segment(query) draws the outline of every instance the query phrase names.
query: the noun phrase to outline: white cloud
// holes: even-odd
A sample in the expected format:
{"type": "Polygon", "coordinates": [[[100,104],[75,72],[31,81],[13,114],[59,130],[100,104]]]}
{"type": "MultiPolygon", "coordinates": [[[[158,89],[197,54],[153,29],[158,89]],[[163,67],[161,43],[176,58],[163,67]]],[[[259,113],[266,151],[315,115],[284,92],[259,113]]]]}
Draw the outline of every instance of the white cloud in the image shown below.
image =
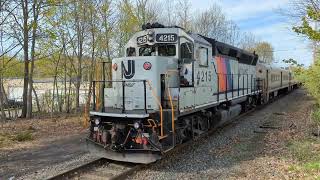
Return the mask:
{"type": "Polygon", "coordinates": [[[289,1],[290,0],[263,0],[265,1],[257,0],[240,0],[238,1],[226,1],[223,3],[219,3],[227,14],[231,18],[236,21],[248,19],[263,13],[271,12],[277,9],[286,5],[289,1]]]}
{"type": "Polygon", "coordinates": [[[312,52],[310,48],[310,43],[304,38],[299,38],[291,29],[291,25],[286,18],[280,15],[276,10],[280,8],[284,9],[288,6],[289,0],[216,0],[213,1],[209,0],[192,0],[195,9],[199,9],[199,10],[208,8],[213,2],[221,6],[223,11],[226,13],[227,17],[237,23],[243,31],[247,31],[252,33],[262,40],[270,43],[273,45],[275,52],[275,59],[278,61],[288,58],[292,58],[296,59],[301,63],[308,65],[312,63],[312,52]]]}
{"type": "Polygon", "coordinates": [[[310,42],[304,38],[298,37],[295,33],[291,31],[290,26],[286,23],[282,22],[278,22],[273,24],[269,26],[268,25],[261,27],[257,27],[250,30],[250,31],[262,40],[269,42],[273,45],[275,51],[274,53],[276,61],[280,61],[284,59],[292,58],[296,59],[300,63],[302,63],[306,65],[310,65],[312,61],[312,55],[310,47],[310,42]]]}

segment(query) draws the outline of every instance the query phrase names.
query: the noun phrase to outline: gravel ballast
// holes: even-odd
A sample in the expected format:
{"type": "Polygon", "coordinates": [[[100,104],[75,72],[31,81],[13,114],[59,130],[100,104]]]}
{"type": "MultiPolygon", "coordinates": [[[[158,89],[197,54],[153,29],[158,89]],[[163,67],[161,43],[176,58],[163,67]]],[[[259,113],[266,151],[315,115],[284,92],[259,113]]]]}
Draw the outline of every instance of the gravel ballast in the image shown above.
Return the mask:
{"type": "MultiPolygon", "coordinates": [[[[223,128],[218,129],[210,136],[192,143],[188,144],[188,146],[178,150],[160,161],[153,164],[131,176],[129,179],[271,179],[287,179],[287,174],[277,167],[286,167],[285,162],[277,156],[272,156],[270,147],[266,145],[266,136],[271,132],[279,131],[278,125],[273,122],[282,122],[285,117],[297,111],[301,111],[302,107],[309,106],[311,101],[305,94],[303,90],[299,89],[270,104],[263,108],[243,117],[223,128]],[[270,125],[270,121],[276,128],[259,128],[267,123],[270,125]]],[[[85,133],[74,137],[67,137],[62,141],[53,142],[44,147],[37,149],[31,149],[25,152],[15,152],[0,158],[0,177],[6,179],[12,177],[16,177],[13,179],[45,179],[56,175],[91,161],[97,158],[86,151],[84,140],[85,133]]],[[[290,126],[293,124],[287,123],[282,123],[286,126],[290,126]]]]}
{"type": "Polygon", "coordinates": [[[281,120],[281,114],[287,114],[296,111],[308,101],[303,90],[299,89],[272,103],[264,108],[242,118],[223,128],[218,130],[209,137],[201,141],[193,143],[191,145],[163,160],[159,163],[153,165],[149,168],[138,172],[129,179],[219,179],[235,179],[252,177],[259,178],[279,178],[283,179],[287,176],[275,168],[276,164],[282,162],[274,161],[275,157],[265,155],[266,150],[264,140],[267,133],[277,129],[263,129],[259,127],[267,122],[281,120]],[[246,169],[251,168],[256,171],[263,172],[261,176],[254,176],[242,168],[246,166],[246,169]],[[249,161],[250,164],[248,168],[249,161]]]}

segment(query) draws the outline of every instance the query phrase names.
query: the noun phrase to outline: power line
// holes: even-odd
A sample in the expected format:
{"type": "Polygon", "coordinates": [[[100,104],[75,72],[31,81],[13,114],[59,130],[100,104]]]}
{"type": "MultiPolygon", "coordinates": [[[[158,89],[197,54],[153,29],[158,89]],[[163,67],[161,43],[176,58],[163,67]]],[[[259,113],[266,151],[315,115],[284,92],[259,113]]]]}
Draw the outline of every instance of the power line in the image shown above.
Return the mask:
{"type": "Polygon", "coordinates": [[[284,49],[280,50],[266,51],[261,51],[264,52],[278,52],[291,51],[304,50],[309,50],[307,49],[311,50],[311,48],[295,48],[293,49],[284,49]]]}

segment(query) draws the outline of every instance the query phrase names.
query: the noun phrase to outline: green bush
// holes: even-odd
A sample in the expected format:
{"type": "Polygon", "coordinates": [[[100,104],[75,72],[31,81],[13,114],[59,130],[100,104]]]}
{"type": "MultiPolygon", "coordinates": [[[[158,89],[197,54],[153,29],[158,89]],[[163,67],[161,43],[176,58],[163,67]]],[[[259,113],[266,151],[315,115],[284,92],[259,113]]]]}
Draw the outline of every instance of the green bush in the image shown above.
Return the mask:
{"type": "Polygon", "coordinates": [[[295,74],[297,79],[301,82],[302,82],[304,86],[307,90],[310,95],[314,97],[317,102],[318,105],[320,105],[320,67],[320,63],[319,61],[317,62],[308,68],[303,70],[299,73],[297,73],[295,74]]]}
{"type": "Polygon", "coordinates": [[[315,111],[314,111],[312,115],[314,122],[318,125],[320,125],[320,107],[317,107],[315,111]]]}
{"type": "Polygon", "coordinates": [[[312,119],[314,123],[314,124],[316,127],[316,132],[313,132],[318,135],[319,138],[320,136],[320,107],[315,107],[317,108],[313,111],[312,115],[312,119]]]}

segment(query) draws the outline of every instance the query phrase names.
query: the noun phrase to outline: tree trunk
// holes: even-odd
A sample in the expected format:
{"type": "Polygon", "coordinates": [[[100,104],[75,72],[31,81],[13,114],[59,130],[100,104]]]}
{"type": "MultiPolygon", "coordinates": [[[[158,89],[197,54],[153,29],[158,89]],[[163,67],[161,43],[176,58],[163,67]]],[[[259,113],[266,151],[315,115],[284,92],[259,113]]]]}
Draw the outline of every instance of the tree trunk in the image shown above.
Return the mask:
{"type": "Polygon", "coordinates": [[[71,79],[70,77],[69,82],[68,96],[67,99],[67,113],[70,113],[70,102],[71,88],[71,79]]]}
{"type": "Polygon", "coordinates": [[[33,86],[32,90],[35,97],[37,107],[37,111],[40,112],[41,112],[40,104],[39,101],[38,96],[33,86]]]}
{"type": "Polygon", "coordinates": [[[54,111],[54,107],[55,93],[55,87],[56,79],[57,79],[55,74],[53,84],[52,96],[51,109],[51,119],[53,116],[54,111]]]}
{"type": "Polygon", "coordinates": [[[28,94],[27,113],[27,118],[31,118],[32,116],[32,99],[33,81],[34,66],[35,56],[35,50],[36,36],[36,32],[38,24],[39,5],[36,0],[35,0],[32,5],[33,15],[32,35],[31,56],[31,64],[29,76],[29,85],[28,94]]]}
{"type": "Polygon", "coordinates": [[[6,117],[4,105],[4,101],[3,94],[4,96],[2,89],[3,85],[2,87],[2,82],[3,84],[2,78],[0,74],[0,105],[1,115],[0,119],[4,119],[2,120],[6,119],[6,117]]]}
{"type": "Polygon", "coordinates": [[[53,89],[52,96],[52,106],[51,115],[53,115],[54,109],[55,94],[55,90],[56,90],[57,100],[59,108],[60,106],[59,100],[58,87],[57,82],[58,72],[58,68],[60,60],[60,58],[61,50],[59,56],[59,57],[57,61],[56,61],[54,73],[53,89]]]}
{"type": "Polygon", "coordinates": [[[81,83],[80,82],[80,78],[78,75],[77,80],[75,88],[76,86],[76,111],[79,112],[80,108],[80,89],[81,83]]]}
{"type": "Polygon", "coordinates": [[[67,70],[66,66],[67,68],[66,62],[65,60],[64,69],[64,101],[65,109],[66,113],[68,109],[67,96],[67,70]]]}
{"type": "MultiPolygon", "coordinates": [[[[2,100],[3,104],[5,104],[9,105],[8,99],[5,88],[4,87],[3,79],[4,78],[0,79],[1,83],[0,84],[1,85],[0,88],[0,92],[2,96],[2,100]]],[[[12,112],[11,114],[11,110],[9,107],[7,110],[7,117],[9,117],[10,119],[12,112]]]]}
{"type": "Polygon", "coordinates": [[[57,97],[58,107],[59,110],[57,111],[62,112],[62,101],[59,93],[58,80],[56,80],[56,93],[57,97]]]}
{"type": "Polygon", "coordinates": [[[29,77],[28,79],[29,73],[29,63],[28,52],[29,54],[28,35],[29,30],[28,27],[28,0],[21,0],[21,2],[23,13],[23,44],[24,62],[24,69],[23,94],[23,102],[22,113],[21,117],[24,118],[26,117],[27,111],[27,99],[28,85],[29,77]]]}

